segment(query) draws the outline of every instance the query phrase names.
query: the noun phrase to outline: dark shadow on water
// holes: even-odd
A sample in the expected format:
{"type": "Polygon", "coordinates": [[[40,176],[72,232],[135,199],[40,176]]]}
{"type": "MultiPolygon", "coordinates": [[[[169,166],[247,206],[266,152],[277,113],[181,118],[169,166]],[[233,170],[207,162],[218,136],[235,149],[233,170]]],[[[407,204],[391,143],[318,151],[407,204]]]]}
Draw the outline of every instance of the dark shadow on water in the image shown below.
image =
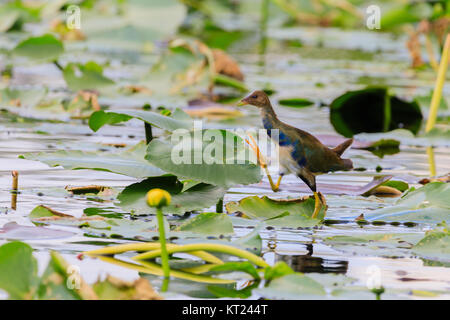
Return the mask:
{"type": "Polygon", "coordinates": [[[346,274],[348,267],[348,261],[341,260],[327,259],[312,256],[312,244],[307,245],[308,254],[302,255],[284,255],[276,254],[275,262],[282,261],[288,264],[293,270],[297,272],[308,273],[333,273],[346,274]]]}

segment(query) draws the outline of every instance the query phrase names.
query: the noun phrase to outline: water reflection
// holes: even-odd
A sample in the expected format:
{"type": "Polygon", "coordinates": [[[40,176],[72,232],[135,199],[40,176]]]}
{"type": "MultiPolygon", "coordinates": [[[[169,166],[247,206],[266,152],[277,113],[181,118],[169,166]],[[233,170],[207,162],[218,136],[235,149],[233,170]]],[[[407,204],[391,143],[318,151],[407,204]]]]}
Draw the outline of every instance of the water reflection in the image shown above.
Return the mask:
{"type": "Polygon", "coordinates": [[[348,269],[348,261],[322,258],[320,257],[312,256],[313,252],[313,244],[307,244],[306,247],[308,253],[304,255],[286,255],[276,254],[275,258],[275,262],[282,261],[288,264],[294,271],[304,273],[333,273],[346,274],[348,269]]]}

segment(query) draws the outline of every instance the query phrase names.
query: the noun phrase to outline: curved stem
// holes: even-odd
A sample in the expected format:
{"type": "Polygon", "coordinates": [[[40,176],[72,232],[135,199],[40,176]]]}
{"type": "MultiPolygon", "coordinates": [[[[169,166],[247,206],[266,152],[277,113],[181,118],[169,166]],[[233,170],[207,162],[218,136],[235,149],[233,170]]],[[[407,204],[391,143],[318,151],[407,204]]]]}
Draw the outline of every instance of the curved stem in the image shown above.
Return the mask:
{"type": "MultiPolygon", "coordinates": [[[[233,255],[242,258],[246,259],[258,266],[263,267],[270,266],[263,259],[247,251],[230,246],[226,245],[207,243],[198,243],[192,244],[182,245],[178,247],[174,248],[170,248],[167,250],[169,254],[180,252],[187,252],[201,250],[217,252],[233,255]]],[[[140,254],[131,258],[134,260],[151,259],[159,256],[162,254],[162,250],[154,250],[149,252],[140,254]]]]}
{"type": "MultiPolygon", "coordinates": [[[[83,254],[91,256],[111,255],[118,254],[130,251],[148,251],[162,248],[160,242],[152,242],[150,243],[130,243],[113,246],[105,247],[85,252],[83,254]]],[[[220,259],[213,255],[207,252],[199,250],[200,251],[195,251],[189,252],[189,254],[197,257],[207,262],[215,264],[223,264],[224,262],[220,259]]],[[[180,245],[170,244],[166,244],[166,248],[176,247],[180,245]]]]}
{"type": "MultiPolygon", "coordinates": [[[[155,264],[145,261],[141,261],[140,264],[136,264],[127,262],[121,260],[106,256],[100,256],[99,259],[103,261],[117,265],[123,267],[131,269],[138,271],[142,273],[151,274],[159,276],[163,276],[163,270],[159,265],[155,264]]],[[[198,282],[216,284],[223,284],[234,283],[234,280],[214,278],[214,277],[198,275],[185,272],[177,270],[170,270],[170,275],[177,278],[198,282]]]]}

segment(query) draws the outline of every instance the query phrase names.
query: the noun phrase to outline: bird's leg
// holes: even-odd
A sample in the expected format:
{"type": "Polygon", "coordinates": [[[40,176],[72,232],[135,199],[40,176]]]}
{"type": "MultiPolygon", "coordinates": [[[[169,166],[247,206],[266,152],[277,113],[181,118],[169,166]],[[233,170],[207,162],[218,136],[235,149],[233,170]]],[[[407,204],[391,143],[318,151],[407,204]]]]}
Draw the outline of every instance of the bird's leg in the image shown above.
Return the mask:
{"type": "Polygon", "coordinates": [[[326,207],[326,201],[324,197],[320,192],[315,192],[314,190],[315,206],[314,211],[311,217],[312,219],[316,218],[320,211],[322,207],[326,207]]]}
{"type": "Polygon", "coordinates": [[[275,193],[279,190],[279,186],[281,182],[282,176],[283,175],[280,175],[276,184],[275,185],[267,167],[267,163],[265,158],[264,157],[261,153],[259,148],[256,142],[253,137],[249,135],[251,142],[247,139],[245,139],[246,142],[255,153],[257,157],[257,161],[260,166],[264,169],[269,181],[271,188],[275,193]]]}

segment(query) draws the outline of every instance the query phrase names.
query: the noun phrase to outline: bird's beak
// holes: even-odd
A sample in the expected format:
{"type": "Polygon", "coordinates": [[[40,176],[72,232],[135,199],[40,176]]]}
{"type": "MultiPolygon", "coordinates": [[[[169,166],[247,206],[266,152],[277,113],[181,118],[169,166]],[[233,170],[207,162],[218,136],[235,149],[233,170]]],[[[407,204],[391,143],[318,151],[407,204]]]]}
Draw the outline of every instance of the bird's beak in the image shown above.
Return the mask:
{"type": "Polygon", "coordinates": [[[243,99],[239,102],[238,102],[237,106],[243,106],[248,104],[246,101],[245,97],[244,99],[243,99]]]}

